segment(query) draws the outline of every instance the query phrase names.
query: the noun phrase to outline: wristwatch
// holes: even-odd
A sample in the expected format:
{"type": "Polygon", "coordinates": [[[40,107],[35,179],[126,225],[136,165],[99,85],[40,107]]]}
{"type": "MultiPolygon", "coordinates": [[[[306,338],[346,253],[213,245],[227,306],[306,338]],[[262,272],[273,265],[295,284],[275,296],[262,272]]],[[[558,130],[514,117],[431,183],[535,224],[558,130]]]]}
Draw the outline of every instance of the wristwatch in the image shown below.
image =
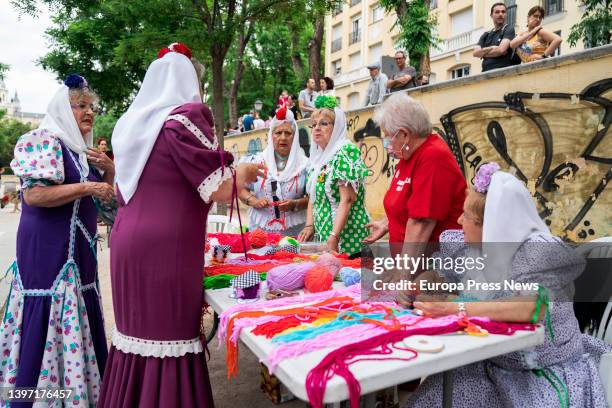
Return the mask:
{"type": "Polygon", "coordinates": [[[298,201],[296,200],[292,200],[293,202],[293,207],[292,211],[295,212],[299,211],[298,205],[298,201]]]}

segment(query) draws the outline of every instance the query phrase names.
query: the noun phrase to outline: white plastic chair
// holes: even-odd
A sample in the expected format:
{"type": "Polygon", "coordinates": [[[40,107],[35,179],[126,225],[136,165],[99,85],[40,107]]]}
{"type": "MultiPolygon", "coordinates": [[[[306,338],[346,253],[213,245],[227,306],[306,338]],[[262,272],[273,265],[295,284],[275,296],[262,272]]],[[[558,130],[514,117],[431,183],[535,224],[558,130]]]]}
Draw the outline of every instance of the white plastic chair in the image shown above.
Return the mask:
{"type": "MultiPolygon", "coordinates": [[[[612,257],[612,237],[604,237],[589,242],[590,246],[586,246],[582,248],[578,247],[578,252],[588,258],[608,258],[612,257]],[[599,246],[593,246],[594,243],[603,243],[599,246]]],[[[600,376],[606,396],[607,401],[609,406],[612,406],[612,353],[606,353],[601,356],[599,370],[600,376]]],[[[605,308],[598,330],[593,336],[607,343],[612,345],[612,297],[605,308]]]]}
{"type": "Polygon", "coordinates": [[[225,233],[235,233],[239,232],[239,225],[235,216],[230,222],[229,216],[224,215],[220,215],[214,214],[208,216],[207,223],[207,233],[212,233],[216,232],[225,233]]]}

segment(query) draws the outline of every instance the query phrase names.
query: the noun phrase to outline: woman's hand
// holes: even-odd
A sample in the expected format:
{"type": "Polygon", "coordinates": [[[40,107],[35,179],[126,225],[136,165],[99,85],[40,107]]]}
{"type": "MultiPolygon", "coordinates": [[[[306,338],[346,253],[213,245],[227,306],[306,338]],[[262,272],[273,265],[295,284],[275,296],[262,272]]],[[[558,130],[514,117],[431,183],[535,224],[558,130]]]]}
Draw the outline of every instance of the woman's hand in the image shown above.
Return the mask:
{"type": "Polygon", "coordinates": [[[268,201],[265,197],[263,198],[258,199],[253,196],[253,198],[249,200],[249,202],[250,206],[259,209],[265,208],[269,206],[269,202],[268,201]]]}
{"type": "Polygon", "coordinates": [[[459,313],[458,304],[454,302],[442,301],[415,301],[413,304],[415,309],[422,311],[424,316],[431,317],[437,317],[455,314],[459,313]]]}
{"type": "Polygon", "coordinates": [[[298,242],[303,242],[310,241],[314,234],[314,230],[313,226],[307,226],[300,232],[297,238],[298,242]]]}
{"type": "Polygon", "coordinates": [[[292,212],[297,204],[298,203],[294,200],[283,200],[278,203],[278,207],[281,212],[292,212]]]}
{"type": "Polygon", "coordinates": [[[265,165],[262,163],[258,164],[244,163],[240,163],[236,168],[236,178],[237,184],[239,188],[246,184],[250,184],[256,182],[258,178],[264,176],[265,165]]]}
{"type": "Polygon", "coordinates": [[[88,148],[86,153],[88,161],[89,161],[97,168],[105,172],[105,173],[110,172],[114,174],[115,168],[113,161],[105,154],[96,149],[88,148]]]}
{"type": "Polygon", "coordinates": [[[92,196],[100,199],[106,202],[110,202],[113,197],[115,196],[114,187],[107,183],[101,182],[86,182],[84,184],[86,188],[86,196],[92,196]]]}
{"type": "Polygon", "coordinates": [[[327,240],[327,251],[334,252],[338,252],[338,249],[339,239],[336,235],[330,234],[327,240]]]}
{"type": "Polygon", "coordinates": [[[370,234],[363,241],[364,244],[371,244],[383,237],[388,231],[388,222],[386,219],[382,219],[382,220],[371,222],[365,225],[365,228],[370,228],[370,234]]]}

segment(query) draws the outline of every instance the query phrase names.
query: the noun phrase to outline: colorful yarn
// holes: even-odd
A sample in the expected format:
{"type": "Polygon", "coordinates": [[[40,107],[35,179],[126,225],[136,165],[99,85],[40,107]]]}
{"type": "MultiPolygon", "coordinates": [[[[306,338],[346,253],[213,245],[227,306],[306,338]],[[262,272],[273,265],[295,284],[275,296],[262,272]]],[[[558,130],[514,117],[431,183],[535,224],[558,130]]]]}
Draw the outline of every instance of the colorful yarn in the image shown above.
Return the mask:
{"type": "Polygon", "coordinates": [[[351,286],[360,283],[361,278],[361,274],[359,269],[348,267],[344,267],[340,269],[340,277],[345,286],[351,286]]]}
{"type": "Polygon", "coordinates": [[[292,328],[297,327],[305,323],[309,323],[315,320],[315,316],[309,316],[304,319],[299,319],[294,316],[288,316],[290,317],[285,317],[277,321],[267,322],[259,325],[253,329],[252,333],[259,336],[264,336],[269,339],[287,330],[292,328]]]}
{"type": "Polygon", "coordinates": [[[248,251],[251,247],[250,240],[249,242],[248,236],[244,236],[244,245],[243,242],[243,237],[239,234],[235,234],[236,236],[229,240],[227,244],[228,245],[230,246],[230,251],[233,253],[242,253],[248,251]],[[244,247],[246,244],[246,250],[244,247]]]}
{"type": "Polygon", "coordinates": [[[309,269],[306,273],[304,281],[304,286],[306,290],[312,293],[322,292],[328,290],[332,287],[333,279],[332,275],[327,268],[323,267],[319,265],[315,265],[309,269]]]}
{"type": "Polygon", "coordinates": [[[304,287],[304,282],[307,271],[314,267],[316,265],[311,262],[303,262],[299,263],[294,263],[275,267],[269,270],[266,278],[268,289],[273,290],[279,289],[284,290],[296,290],[304,287]]]}
{"type": "Polygon", "coordinates": [[[253,248],[260,248],[266,246],[268,241],[266,233],[262,230],[263,229],[258,228],[248,234],[249,239],[253,248]]]}
{"type": "MultiPolygon", "coordinates": [[[[205,277],[203,280],[203,284],[204,288],[209,290],[214,289],[219,289],[231,287],[230,282],[236,275],[228,274],[220,274],[213,276],[205,277]]],[[[260,278],[262,281],[266,279],[266,272],[260,274],[260,278]]]]}
{"type": "Polygon", "coordinates": [[[213,276],[222,274],[239,275],[249,270],[253,270],[259,273],[267,272],[271,269],[277,266],[291,263],[287,261],[270,261],[266,263],[256,264],[241,264],[237,265],[233,264],[222,264],[212,265],[204,267],[204,276],[213,276]]]}
{"type": "MultiPolygon", "coordinates": [[[[326,385],[337,374],[346,380],[349,391],[350,408],[359,408],[359,398],[361,394],[361,386],[349,369],[350,364],[358,361],[371,360],[408,360],[416,357],[416,353],[412,350],[395,346],[394,344],[410,336],[419,334],[424,335],[438,335],[452,333],[463,328],[460,320],[443,326],[415,328],[404,330],[390,331],[368,339],[343,346],[331,352],[314,368],[308,374],[305,385],[310,403],[313,408],[322,408],[326,385]],[[370,358],[357,358],[363,356],[386,355],[393,353],[393,348],[414,352],[413,356],[409,358],[389,357],[380,359],[370,358]]],[[[496,334],[512,334],[517,330],[535,330],[535,325],[501,323],[482,320],[470,319],[490,332],[496,334]]]]}
{"type": "Polygon", "coordinates": [[[315,262],[319,265],[326,268],[331,273],[333,278],[335,279],[339,272],[342,266],[340,260],[333,255],[329,253],[324,253],[319,256],[315,262]]]}
{"type": "Polygon", "coordinates": [[[294,238],[286,236],[287,237],[283,237],[278,243],[279,246],[283,246],[288,245],[298,248],[298,253],[301,246],[300,243],[294,238]]]}

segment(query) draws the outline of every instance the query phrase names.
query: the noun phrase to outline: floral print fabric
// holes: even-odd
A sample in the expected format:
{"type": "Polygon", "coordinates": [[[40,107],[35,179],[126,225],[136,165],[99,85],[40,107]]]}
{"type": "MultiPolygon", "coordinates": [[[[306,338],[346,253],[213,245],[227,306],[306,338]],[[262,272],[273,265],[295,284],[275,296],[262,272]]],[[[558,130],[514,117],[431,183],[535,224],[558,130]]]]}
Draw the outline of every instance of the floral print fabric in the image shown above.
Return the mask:
{"type": "Polygon", "coordinates": [[[316,196],[313,206],[314,226],[322,241],[326,241],[329,237],[340,201],[340,193],[339,186],[344,185],[350,185],[356,193],[357,197],[350,210],[348,219],[339,237],[339,250],[343,253],[353,254],[361,251],[362,241],[368,235],[368,231],[365,227],[370,218],[365,207],[365,179],[369,173],[360,156],[359,150],[354,144],[350,143],[339,149],[334,158],[325,166],[318,175],[310,174],[309,177],[317,177],[316,196]]]}
{"type": "Polygon", "coordinates": [[[23,188],[26,188],[39,185],[44,186],[52,184],[62,184],[65,178],[62,149],[59,140],[52,134],[44,129],[36,129],[25,134],[18,139],[14,151],[14,158],[11,163],[11,167],[15,175],[21,178],[23,183],[23,188]]]}

